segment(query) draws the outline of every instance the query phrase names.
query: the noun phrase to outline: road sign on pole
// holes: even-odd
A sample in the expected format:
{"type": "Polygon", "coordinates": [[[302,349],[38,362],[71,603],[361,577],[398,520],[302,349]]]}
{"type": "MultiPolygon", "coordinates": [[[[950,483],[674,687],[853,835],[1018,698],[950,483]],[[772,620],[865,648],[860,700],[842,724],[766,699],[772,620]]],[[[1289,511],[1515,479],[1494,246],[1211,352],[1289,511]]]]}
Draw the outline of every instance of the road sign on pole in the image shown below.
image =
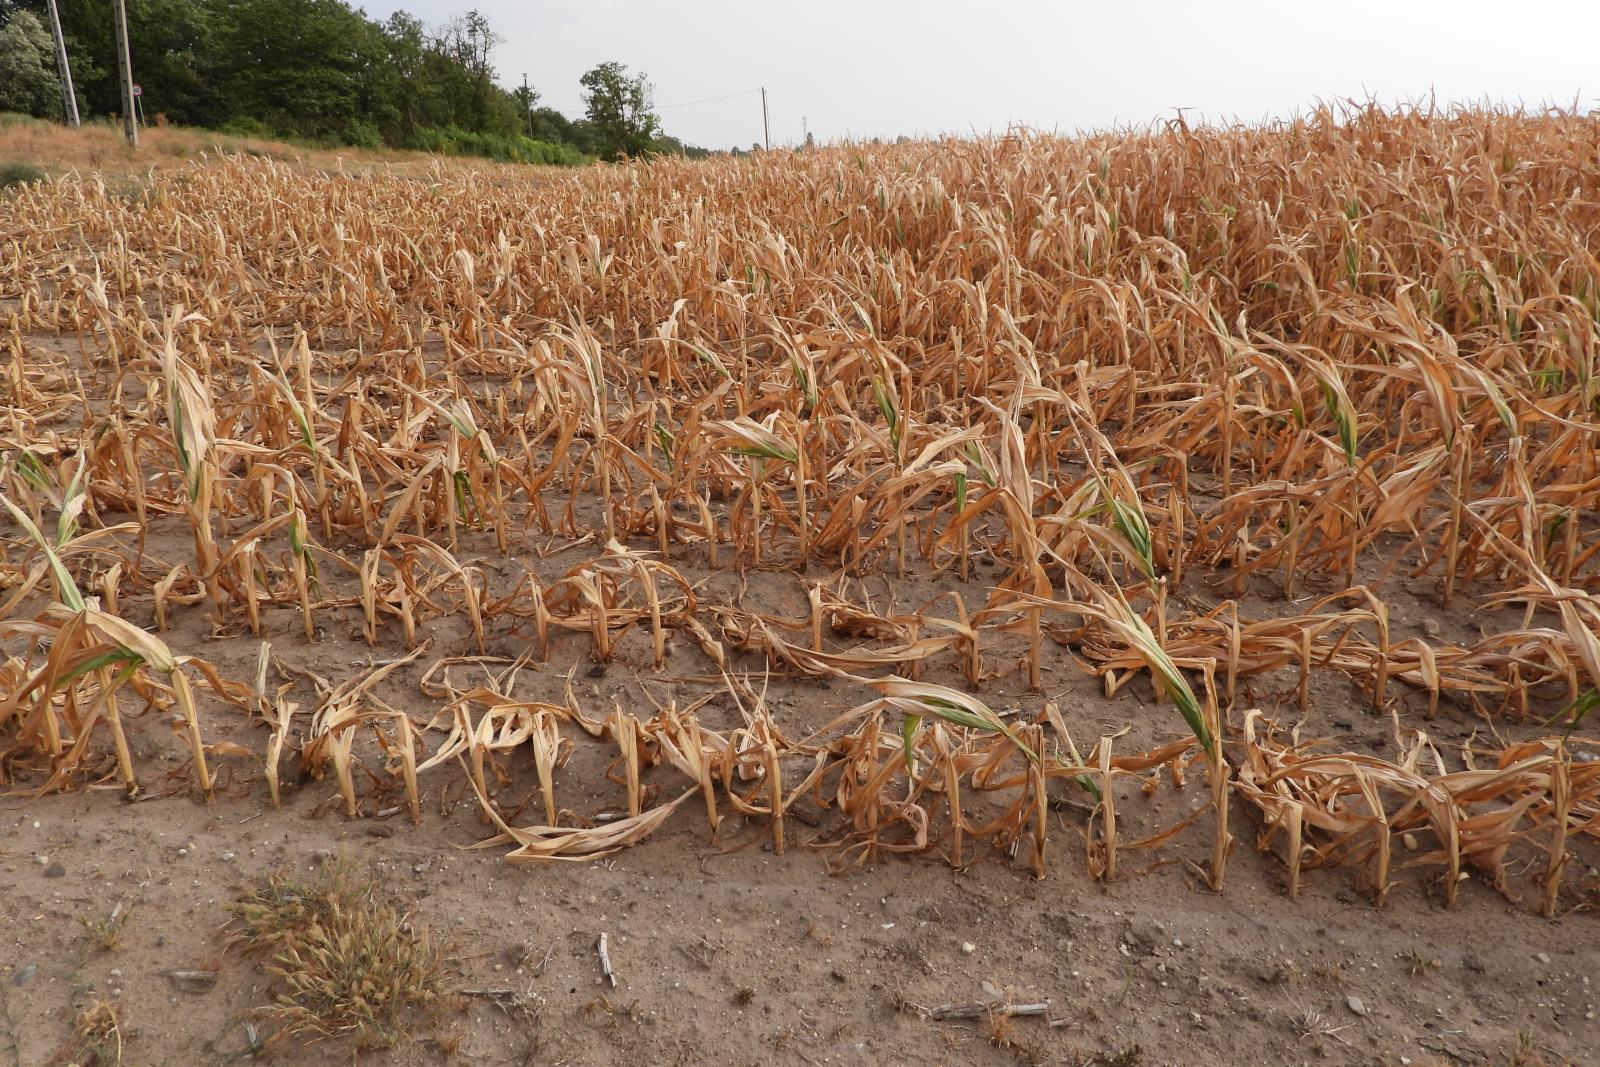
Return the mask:
{"type": "Polygon", "coordinates": [[[135,82],[132,86],[132,94],[134,97],[138,97],[142,96],[142,86],[135,82]]]}

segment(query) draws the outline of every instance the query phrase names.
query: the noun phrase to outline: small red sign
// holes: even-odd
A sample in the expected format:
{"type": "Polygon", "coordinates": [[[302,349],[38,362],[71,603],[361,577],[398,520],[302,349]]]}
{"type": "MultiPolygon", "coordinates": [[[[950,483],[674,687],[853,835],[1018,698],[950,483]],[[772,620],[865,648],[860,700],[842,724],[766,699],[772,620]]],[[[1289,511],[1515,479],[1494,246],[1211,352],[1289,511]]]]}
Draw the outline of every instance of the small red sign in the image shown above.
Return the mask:
{"type": "Polygon", "coordinates": [[[132,94],[134,97],[138,97],[142,96],[142,85],[135,83],[132,87],[132,94]]]}

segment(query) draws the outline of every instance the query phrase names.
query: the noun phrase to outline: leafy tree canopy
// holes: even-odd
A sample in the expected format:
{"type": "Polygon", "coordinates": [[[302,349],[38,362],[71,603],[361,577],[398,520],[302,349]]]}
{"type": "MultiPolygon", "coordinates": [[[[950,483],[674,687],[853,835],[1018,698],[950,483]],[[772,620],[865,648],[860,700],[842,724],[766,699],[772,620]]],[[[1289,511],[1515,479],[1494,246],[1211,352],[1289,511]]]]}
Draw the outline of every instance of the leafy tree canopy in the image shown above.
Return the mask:
{"type": "Polygon", "coordinates": [[[581,77],[588,122],[592,128],[596,149],[602,158],[609,160],[638,156],[650,151],[661,123],[653,108],[653,88],[644,73],[630,76],[625,65],[615,62],[605,62],[591,69],[581,77]]]}
{"type": "Polygon", "coordinates": [[[61,97],[53,47],[49,34],[39,20],[30,11],[14,12],[0,29],[0,110],[20,112],[37,117],[59,117],[61,110],[61,97]]]}
{"type": "MultiPolygon", "coordinates": [[[[588,154],[616,160],[654,152],[700,152],[662,135],[648,79],[617,63],[601,63],[582,77],[588,116],[576,122],[540,103],[536,88],[502,88],[492,59],[502,39],[476,9],[433,26],[402,10],[379,22],[344,0],[136,0],[127,5],[131,57],[145,112],[181,124],[317,141],[487,153],[496,158],[569,161],[588,154]]],[[[47,0],[0,0],[0,109],[58,118],[60,99],[53,48],[46,25],[47,0]]],[[[114,36],[109,29],[108,0],[56,0],[84,117],[118,114],[121,104],[114,36]]]]}

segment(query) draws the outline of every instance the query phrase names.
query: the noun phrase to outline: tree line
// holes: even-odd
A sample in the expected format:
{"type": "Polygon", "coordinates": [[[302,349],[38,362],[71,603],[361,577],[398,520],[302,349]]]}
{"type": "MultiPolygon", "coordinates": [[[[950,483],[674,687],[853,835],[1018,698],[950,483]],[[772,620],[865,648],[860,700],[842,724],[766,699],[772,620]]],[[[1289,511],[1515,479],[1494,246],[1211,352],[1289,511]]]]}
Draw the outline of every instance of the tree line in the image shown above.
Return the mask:
{"type": "MultiPolygon", "coordinates": [[[[477,10],[431,26],[402,10],[379,22],[343,0],[128,0],[130,55],[146,112],[177,124],[324,143],[411,148],[541,162],[577,162],[587,155],[612,160],[654,152],[705,153],[663,134],[646,77],[615,63],[601,63],[582,77],[587,113],[576,120],[540,104],[536,89],[499,85],[492,57],[502,39],[477,10]]],[[[44,0],[0,0],[0,109],[58,118],[62,107],[44,0]]],[[[109,0],[57,0],[81,113],[86,117],[120,113],[118,71],[109,0]]]]}

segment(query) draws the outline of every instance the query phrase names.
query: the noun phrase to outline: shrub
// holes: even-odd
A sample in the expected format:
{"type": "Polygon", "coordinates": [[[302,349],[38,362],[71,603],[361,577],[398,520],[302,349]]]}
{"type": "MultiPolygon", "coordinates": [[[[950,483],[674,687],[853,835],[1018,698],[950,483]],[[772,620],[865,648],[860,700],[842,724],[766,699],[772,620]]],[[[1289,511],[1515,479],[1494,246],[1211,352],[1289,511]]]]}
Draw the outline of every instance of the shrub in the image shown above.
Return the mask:
{"type": "Polygon", "coordinates": [[[35,182],[42,182],[48,179],[47,173],[39,167],[23,162],[15,161],[0,165],[0,189],[35,182]]]}
{"type": "Polygon", "coordinates": [[[507,135],[468,131],[450,125],[419,129],[411,139],[409,147],[438,154],[476,156],[507,162],[567,166],[586,165],[592,159],[570,146],[531,139],[522,135],[507,135]]]}
{"type": "Polygon", "coordinates": [[[345,143],[350,146],[366,149],[379,149],[385,146],[383,138],[377,127],[371,123],[360,120],[354,120],[347,126],[344,136],[345,143]]]}
{"type": "Polygon", "coordinates": [[[231,119],[221,127],[221,132],[235,136],[262,139],[270,139],[275,137],[275,133],[265,123],[251,116],[238,116],[231,119]]]}

